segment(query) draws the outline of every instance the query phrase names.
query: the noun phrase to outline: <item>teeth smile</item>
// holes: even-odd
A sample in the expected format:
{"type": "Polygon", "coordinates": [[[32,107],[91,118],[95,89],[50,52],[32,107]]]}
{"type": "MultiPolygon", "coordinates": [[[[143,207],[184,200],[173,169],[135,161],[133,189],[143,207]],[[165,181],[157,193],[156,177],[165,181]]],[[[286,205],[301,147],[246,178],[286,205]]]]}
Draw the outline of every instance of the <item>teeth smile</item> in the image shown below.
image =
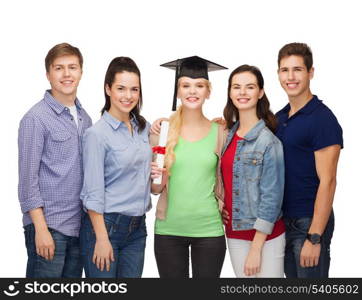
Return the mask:
{"type": "Polygon", "coordinates": [[[245,98],[238,98],[237,100],[239,101],[237,102],[246,103],[251,99],[245,98]]]}

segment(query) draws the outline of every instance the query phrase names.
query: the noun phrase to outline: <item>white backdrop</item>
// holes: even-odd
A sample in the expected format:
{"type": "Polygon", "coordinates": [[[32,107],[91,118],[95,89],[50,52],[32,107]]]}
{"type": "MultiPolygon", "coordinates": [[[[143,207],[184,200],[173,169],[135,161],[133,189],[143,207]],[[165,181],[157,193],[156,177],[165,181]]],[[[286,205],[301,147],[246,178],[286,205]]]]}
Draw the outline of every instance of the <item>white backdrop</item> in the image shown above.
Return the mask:
{"type": "MultiPolygon", "coordinates": [[[[21,277],[25,276],[26,256],[19,204],[17,198],[17,133],[19,121],[25,112],[36,102],[40,100],[49,85],[45,76],[44,59],[48,50],[57,43],[68,42],[80,48],[84,56],[84,73],[78,92],[78,97],[94,121],[98,120],[104,101],[102,86],[106,69],[111,59],[117,56],[131,56],[141,69],[144,100],[143,115],[151,122],[158,117],[170,115],[174,75],[170,70],[159,67],[159,64],[175,59],[194,55],[198,55],[228,67],[229,70],[209,74],[213,87],[212,95],[205,107],[205,114],[211,118],[221,115],[226,99],[227,78],[231,70],[244,63],[254,64],[262,70],[266,83],[265,88],[274,112],[280,109],[287,103],[287,99],[277,80],[277,52],[284,44],[295,41],[308,43],[313,50],[315,63],[315,76],[312,82],[312,90],[333,110],[344,130],[345,149],[341,153],[338,171],[338,181],[335,203],[336,227],[331,248],[332,258],[330,272],[331,277],[362,277],[361,243],[362,209],[360,190],[362,161],[359,148],[361,144],[360,123],[362,105],[360,93],[361,59],[362,47],[360,30],[362,25],[358,1],[284,1],[240,0],[218,1],[206,0],[160,1],[125,1],[121,0],[85,1],[13,0],[0,3],[1,60],[0,65],[1,133],[0,164],[1,168],[0,267],[0,277],[21,277]]],[[[158,277],[153,251],[154,208],[147,216],[148,234],[143,277],[158,277]]],[[[222,277],[234,277],[228,254],[222,272],[222,277]]]]}

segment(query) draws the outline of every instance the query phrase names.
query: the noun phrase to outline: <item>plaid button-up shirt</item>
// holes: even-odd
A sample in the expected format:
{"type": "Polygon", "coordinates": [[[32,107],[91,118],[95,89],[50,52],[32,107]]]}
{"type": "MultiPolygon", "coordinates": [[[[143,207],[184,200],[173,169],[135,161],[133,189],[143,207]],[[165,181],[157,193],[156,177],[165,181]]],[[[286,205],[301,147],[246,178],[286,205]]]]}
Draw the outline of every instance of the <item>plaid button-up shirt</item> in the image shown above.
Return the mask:
{"type": "Polygon", "coordinates": [[[50,91],[46,91],[44,98],[30,109],[25,115],[20,123],[18,140],[19,152],[19,183],[18,190],[20,203],[23,214],[23,226],[33,223],[28,212],[36,208],[42,207],[48,227],[56,230],[68,236],[78,236],[82,211],[80,196],[83,178],[82,163],[82,145],[81,141],[83,132],[91,125],[91,119],[81,105],[77,98],[75,102],[78,118],[78,127],[68,109],[51,96],[50,91]]]}

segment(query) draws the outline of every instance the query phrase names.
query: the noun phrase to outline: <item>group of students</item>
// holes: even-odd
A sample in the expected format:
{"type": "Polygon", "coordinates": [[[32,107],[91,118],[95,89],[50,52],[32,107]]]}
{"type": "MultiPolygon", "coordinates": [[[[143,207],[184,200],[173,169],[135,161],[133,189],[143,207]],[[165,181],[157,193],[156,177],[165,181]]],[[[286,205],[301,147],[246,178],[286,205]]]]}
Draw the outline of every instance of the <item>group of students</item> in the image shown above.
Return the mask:
{"type": "Polygon", "coordinates": [[[331,110],[310,91],[310,81],[314,74],[312,52],[305,43],[290,43],[281,48],[278,57],[278,74],[281,85],[287,94],[290,103],[275,115],[270,110],[262,74],[256,66],[243,65],[232,71],[229,77],[224,119],[210,121],[203,115],[203,104],[210,97],[211,86],[207,72],[226,68],[197,56],[181,59],[162,65],[175,70],[176,74],[173,108],[165,150],[165,166],[161,169],[153,160],[153,150],[160,151],[158,144],[161,118],[150,125],[140,114],[142,103],[141,74],[135,62],[127,57],[115,57],[106,71],[104,86],[105,102],[100,120],[94,124],[76,97],[77,88],[82,75],[82,56],[78,48],[65,43],[52,47],[45,59],[46,73],[52,89],[45,91],[44,98],[30,109],[19,123],[19,194],[28,258],[26,276],[31,278],[60,277],[81,277],[83,268],[87,277],[107,278],[142,277],[147,232],[144,214],[151,209],[151,193],[159,195],[156,211],[154,250],[160,278],[188,278],[191,252],[192,278],[216,278],[220,276],[226,251],[226,240],[235,276],[240,277],[328,277],[330,258],[330,245],[334,228],[333,201],[339,152],[343,147],[342,130],[331,110]],[[161,176],[161,184],[154,184],[154,180],[161,176]],[[177,98],[182,102],[176,111],[177,98]]]}

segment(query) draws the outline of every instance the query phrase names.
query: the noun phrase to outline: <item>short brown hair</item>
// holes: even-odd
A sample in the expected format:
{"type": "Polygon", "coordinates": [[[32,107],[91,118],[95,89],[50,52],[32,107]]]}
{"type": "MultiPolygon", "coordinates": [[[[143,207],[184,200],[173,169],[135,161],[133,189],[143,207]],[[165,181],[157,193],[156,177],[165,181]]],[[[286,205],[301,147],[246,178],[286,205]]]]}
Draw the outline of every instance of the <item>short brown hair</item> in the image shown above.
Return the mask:
{"type": "Polygon", "coordinates": [[[305,66],[309,72],[313,65],[313,57],[312,52],[310,48],[307,44],[303,43],[289,43],[291,44],[287,44],[280,49],[278,56],[278,67],[280,67],[280,63],[283,58],[289,56],[293,55],[300,56],[303,58],[305,66]]]}
{"type": "Polygon", "coordinates": [[[45,59],[45,67],[47,72],[49,72],[50,67],[56,58],[67,55],[73,55],[78,57],[80,66],[82,70],[83,62],[83,58],[81,53],[79,49],[67,43],[62,43],[56,45],[50,49],[45,59]]]}

